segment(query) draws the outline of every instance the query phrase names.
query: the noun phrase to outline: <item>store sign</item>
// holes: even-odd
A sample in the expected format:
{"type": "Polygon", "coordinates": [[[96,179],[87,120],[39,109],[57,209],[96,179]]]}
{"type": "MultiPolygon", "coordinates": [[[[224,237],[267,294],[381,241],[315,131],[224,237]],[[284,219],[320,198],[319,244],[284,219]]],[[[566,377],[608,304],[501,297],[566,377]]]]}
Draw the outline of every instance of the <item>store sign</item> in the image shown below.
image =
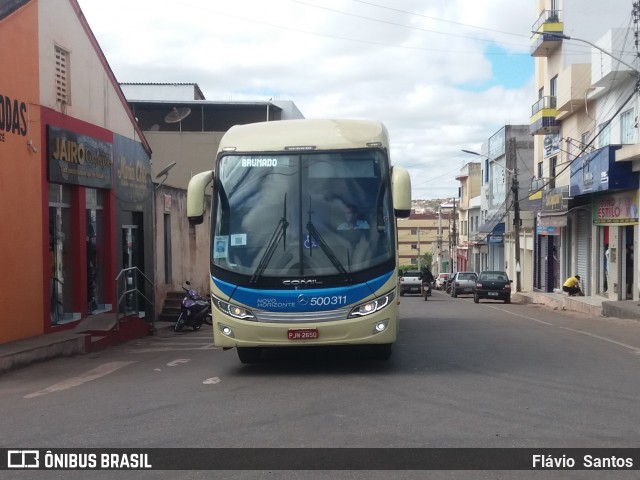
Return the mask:
{"type": "Polygon", "coordinates": [[[489,235],[487,239],[487,242],[490,244],[502,244],[504,236],[502,235],[489,235]]]}
{"type": "Polygon", "coordinates": [[[570,182],[570,192],[572,197],[586,194],[616,190],[637,189],[639,185],[638,173],[632,171],[632,162],[615,162],[615,151],[619,149],[621,145],[610,145],[581,156],[574,159],[570,166],[571,173],[570,182]]]}
{"type": "Polygon", "coordinates": [[[562,187],[556,188],[543,192],[542,199],[542,212],[566,212],[568,209],[569,186],[564,186],[562,187]]]}
{"type": "Polygon", "coordinates": [[[152,185],[150,160],[148,155],[144,150],[141,144],[132,139],[116,134],[114,134],[114,164],[115,162],[114,174],[117,193],[118,198],[125,202],[138,204],[138,208],[152,197],[152,185]]]}
{"type": "Polygon", "coordinates": [[[634,191],[621,192],[615,194],[598,196],[593,199],[593,209],[592,211],[593,223],[597,225],[609,224],[620,225],[634,225],[638,224],[638,193],[635,189],[634,191]]]}
{"type": "Polygon", "coordinates": [[[48,137],[47,150],[48,173],[50,182],[79,185],[107,189],[112,187],[112,144],[95,138],[62,129],[49,125],[47,129],[48,137]]]}
{"type": "Polygon", "coordinates": [[[24,100],[13,99],[8,96],[0,94],[0,143],[6,140],[6,134],[11,135],[15,135],[26,136],[27,132],[27,104],[24,100]]]}
{"type": "Polygon", "coordinates": [[[548,236],[557,236],[561,233],[558,227],[553,226],[537,225],[536,229],[536,233],[539,235],[548,236]]]}

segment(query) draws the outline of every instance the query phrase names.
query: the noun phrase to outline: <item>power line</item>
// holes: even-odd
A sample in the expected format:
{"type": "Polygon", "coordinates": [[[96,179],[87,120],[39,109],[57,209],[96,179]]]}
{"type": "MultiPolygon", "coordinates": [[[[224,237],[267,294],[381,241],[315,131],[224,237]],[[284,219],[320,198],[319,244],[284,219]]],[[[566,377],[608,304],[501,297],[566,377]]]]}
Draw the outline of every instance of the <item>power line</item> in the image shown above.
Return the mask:
{"type": "MultiPolygon", "coordinates": [[[[474,37],[466,35],[447,32],[443,32],[410,25],[401,24],[385,20],[376,19],[374,18],[330,8],[313,4],[299,0],[290,0],[292,2],[328,11],[371,21],[400,27],[424,32],[463,38],[480,41],[494,43],[496,40],[474,37]]],[[[435,18],[417,14],[410,14],[441,21],[445,21],[435,18]]],[[[470,27],[469,25],[458,23],[460,22],[446,21],[449,23],[470,27]]],[[[514,44],[506,42],[500,42],[504,44],[516,45],[522,47],[525,45],[519,44],[514,44]]],[[[402,12],[409,14],[411,12],[402,12]]],[[[475,27],[479,29],[483,27],[475,27]]],[[[499,32],[503,34],[507,32],[499,32]]],[[[379,7],[379,5],[373,5],[379,7]]]]}
{"type": "Polygon", "coordinates": [[[385,6],[362,0],[351,0],[358,3],[365,4],[379,8],[424,18],[441,22],[482,30],[509,35],[528,38],[528,36],[520,34],[512,33],[489,28],[472,25],[454,21],[442,19],[426,15],[386,6],[385,6]]]}

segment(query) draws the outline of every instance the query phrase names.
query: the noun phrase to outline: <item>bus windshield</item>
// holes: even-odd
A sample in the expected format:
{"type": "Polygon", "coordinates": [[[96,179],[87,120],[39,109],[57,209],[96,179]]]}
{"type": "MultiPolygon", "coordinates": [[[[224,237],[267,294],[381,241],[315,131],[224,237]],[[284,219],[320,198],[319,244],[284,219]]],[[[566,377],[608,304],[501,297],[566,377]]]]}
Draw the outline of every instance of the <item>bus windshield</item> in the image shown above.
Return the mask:
{"type": "Polygon", "coordinates": [[[331,276],[348,279],[350,274],[371,268],[395,258],[394,219],[391,200],[388,157],[381,149],[367,149],[330,152],[296,152],[281,154],[225,155],[219,158],[212,221],[212,261],[215,268],[240,274],[255,285],[263,277],[312,277],[331,276]]]}

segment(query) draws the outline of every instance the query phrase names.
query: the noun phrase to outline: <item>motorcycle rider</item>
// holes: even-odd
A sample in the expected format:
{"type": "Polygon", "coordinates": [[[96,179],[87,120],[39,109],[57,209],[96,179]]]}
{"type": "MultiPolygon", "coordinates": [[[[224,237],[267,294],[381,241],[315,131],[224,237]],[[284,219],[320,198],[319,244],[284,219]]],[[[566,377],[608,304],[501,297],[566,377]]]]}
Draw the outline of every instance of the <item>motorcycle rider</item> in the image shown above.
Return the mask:
{"type": "Polygon", "coordinates": [[[425,265],[421,270],[419,278],[422,282],[422,293],[425,294],[425,301],[427,297],[431,295],[431,287],[435,279],[428,265],[425,265]]]}
{"type": "Polygon", "coordinates": [[[423,281],[422,282],[424,285],[426,283],[430,285],[434,282],[434,277],[429,267],[429,266],[426,265],[422,268],[421,273],[419,279],[423,281]]]}

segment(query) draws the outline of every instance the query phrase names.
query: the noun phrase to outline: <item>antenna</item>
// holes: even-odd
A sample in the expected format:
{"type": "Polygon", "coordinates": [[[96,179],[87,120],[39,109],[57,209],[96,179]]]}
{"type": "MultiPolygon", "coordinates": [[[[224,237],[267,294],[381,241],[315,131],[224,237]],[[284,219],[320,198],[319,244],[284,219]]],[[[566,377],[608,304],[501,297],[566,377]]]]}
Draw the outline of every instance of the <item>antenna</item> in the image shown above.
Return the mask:
{"type": "Polygon", "coordinates": [[[160,183],[156,186],[156,189],[162,186],[168,177],[168,174],[171,169],[175,166],[177,162],[172,162],[167,166],[160,171],[156,176],[156,179],[160,178],[161,176],[165,176],[164,177],[160,183]]]}
{"type": "Polygon", "coordinates": [[[173,110],[166,115],[164,119],[166,123],[180,123],[180,132],[181,130],[181,121],[187,117],[191,112],[191,108],[187,107],[181,107],[179,108],[173,107],[173,110]]]}

